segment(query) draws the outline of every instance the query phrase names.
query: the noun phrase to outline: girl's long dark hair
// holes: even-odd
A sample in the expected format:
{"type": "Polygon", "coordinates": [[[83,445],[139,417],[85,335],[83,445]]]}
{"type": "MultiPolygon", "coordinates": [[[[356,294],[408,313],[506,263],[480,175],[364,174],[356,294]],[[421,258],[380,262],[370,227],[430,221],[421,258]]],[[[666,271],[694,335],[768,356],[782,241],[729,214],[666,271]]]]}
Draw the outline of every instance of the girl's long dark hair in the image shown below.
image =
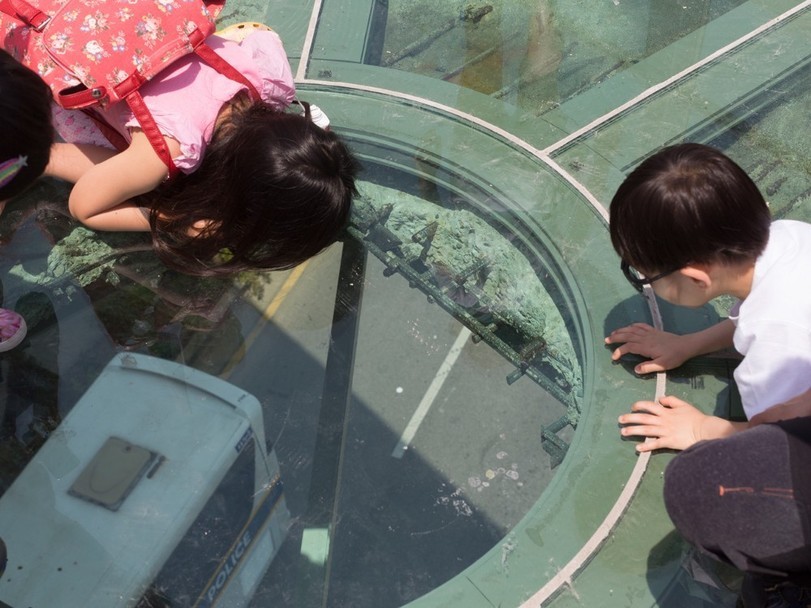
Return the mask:
{"type": "Polygon", "coordinates": [[[51,125],[51,91],[42,79],[34,72],[21,64],[5,51],[0,50],[0,119],[2,123],[0,142],[0,163],[21,156],[26,157],[26,163],[13,179],[0,189],[0,200],[8,199],[22,192],[44,172],[50,157],[50,149],[54,139],[54,131],[51,125]]]}
{"type": "Polygon", "coordinates": [[[318,253],[337,239],[348,221],[357,167],[355,159],[336,134],[322,129],[310,121],[308,107],[304,115],[279,111],[259,101],[241,108],[236,103],[230,114],[217,128],[200,166],[193,174],[182,175],[160,188],[150,200],[150,220],[156,252],[165,264],[189,275],[225,275],[248,269],[285,269],[293,267],[318,253]]]}

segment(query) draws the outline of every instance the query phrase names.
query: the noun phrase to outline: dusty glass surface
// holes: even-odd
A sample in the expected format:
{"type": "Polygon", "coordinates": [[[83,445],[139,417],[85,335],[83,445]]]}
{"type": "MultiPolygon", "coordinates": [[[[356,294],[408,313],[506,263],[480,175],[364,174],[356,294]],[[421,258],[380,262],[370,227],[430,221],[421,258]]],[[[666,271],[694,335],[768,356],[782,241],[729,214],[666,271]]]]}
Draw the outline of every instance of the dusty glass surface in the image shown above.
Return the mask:
{"type": "Polygon", "coordinates": [[[581,94],[593,87],[622,74],[627,68],[667,47],[744,2],[740,0],[687,0],[676,3],[661,3],[632,0],[610,0],[605,2],[500,0],[485,2],[444,2],[440,5],[429,1],[391,0],[387,3],[387,15],[385,35],[379,64],[454,83],[539,114],[581,94]]]}
{"type": "MultiPolygon", "coordinates": [[[[331,605],[399,605],[452,578],[500,541],[534,504],[562,460],[581,412],[583,395],[579,326],[558,290],[577,288],[552,273],[560,264],[559,256],[509,213],[457,176],[453,193],[423,179],[367,164],[347,241],[293,273],[244,274],[231,280],[189,278],[165,269],[152,255],[145,235],[93,233],[64,214],[65,187],[46,179],[4,214],[4,302],[28,319],[27,341],[4,357],[5,401],[4,484],[7,489],[49,439],[79,402],[115,411],[124,405],[99,403],[88,390],[110,360],[136,352],[188,366],[233,382],[261,400],[269,447],[280,460],[286,502],[293,519],[280,553],[256,595],[288,598],[284,605],[312,605],[322,593],[331,605]],[[453,341],[464,351],[444,389],[452,391],[435,406],[441,421],[434,438],[430,421],[409,436],[400,419],[427,386],[453,341]],[[491,401],[488,419],[464,417],[458,409],[491,401]],[[476,467],[447,446],[464,438],[465,452],[482,455],[476,467]],[[319,545],[331,528],[329,560],[319,563],[319,545]],[[393,368],[370,369],[370,357],[377,365],[394,355],[393,368]],[[352,450],[367,443],[380,458],[370,460],[370,450],[352,450]],[[284,294],[284,286],[299,280],[294,293],[284,294]],[[366,588],[363,598],[352,599],[358,586],[366,588]],[[371,538],[389,536],[383,547],[371,538]],[[367,537],[359,548],[355,536],[367,537]]],[[[149,587],[139,606],[182,605],[217,572],[211,565],[189,565],[191,546],[212,546],[205,563],[222,560],[247,524],[243,514],[235,521],[225,500],[220,511],[209,505],[190,526],[178,548],[189,577],[181,576],[174,556],[149,587]]],[[[256,495],[253,483],[231,484],[231,499],[256,495]]],[[[14,537],[8,538],[11,569],[22,568],[14,537]]],[[[92,528],[92,500],[78,520],[78,526],[92,528]]],[[[139,441],[149,446],[150,433],[145,430],[139,441]]],[[[200,492],[207,492],[208,482],[200,479],[200,492]]]]}
{"type": "Polygon", "coordinates": [[[808,203],[811,196],[811,174],[809,170],[808,143],[801,129],[796,129],[796,122],[807,110],[811,101],[811,69],[806,65],[788,79],[763,91],[760,98],[742,111],[736,112],[734,128],[728,129],[711,140],[713,144],[726,150],[737,159],[758,184],[770,204],[773,216],[777,219],[787,218],[809,221],[811,217],[808,203]],[[764,154],[764,149],[775,149],[773,154],[764,154]],[[778,89],[781,93],[776,99],[774,94],[778,89]]]}

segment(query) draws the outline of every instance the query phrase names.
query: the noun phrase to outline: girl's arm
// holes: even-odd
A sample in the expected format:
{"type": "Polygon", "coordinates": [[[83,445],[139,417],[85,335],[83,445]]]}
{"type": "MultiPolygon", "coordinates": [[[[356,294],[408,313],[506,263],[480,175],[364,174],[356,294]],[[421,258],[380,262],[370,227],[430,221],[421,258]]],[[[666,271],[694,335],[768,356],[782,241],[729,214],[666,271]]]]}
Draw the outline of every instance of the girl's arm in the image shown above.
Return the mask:
{"type": "Polygon", "coordinates": [[[94,145],[84,144],[54,143],[51,148],[50,159],[44,173],[47,176],[58,178],[75,184],[89,169],[119,153],[118,151],[112,149],[94,145]]]}
{"type": "MultiPolygon", "coordinates": [[[[129,199],[155,189],[167,177],[167,168],[157,155],[143,132],[133,129],[131,145],[124,151],[119,153],[95,146],[60,144],[54,146],[54,153],[46,174],[75,182],[69,198],[69,210],[74,217],[90,228],[111,231],[146,231],[150,229],[147,215],[129,199]]],[[[166,142],[173,158],[180,153],[179,142],[166,136],[166,142]]]]}

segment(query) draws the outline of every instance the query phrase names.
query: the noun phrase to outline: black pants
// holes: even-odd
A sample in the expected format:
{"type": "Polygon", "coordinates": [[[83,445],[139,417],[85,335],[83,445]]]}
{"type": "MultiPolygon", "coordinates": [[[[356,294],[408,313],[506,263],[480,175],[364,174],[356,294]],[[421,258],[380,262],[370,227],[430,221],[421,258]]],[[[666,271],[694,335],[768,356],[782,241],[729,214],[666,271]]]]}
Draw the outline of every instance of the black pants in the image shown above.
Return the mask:
{"type": "Polygon", "coordinates": [[[800,418],[773,424],[765,424],[724,439],[702,442],[677,455],[666,468],[664,494],[667,510],[677,529],[686,539],[700,549],[748,573],[786,578],[802,585],[811,585],[811,418],[800,418]]]}

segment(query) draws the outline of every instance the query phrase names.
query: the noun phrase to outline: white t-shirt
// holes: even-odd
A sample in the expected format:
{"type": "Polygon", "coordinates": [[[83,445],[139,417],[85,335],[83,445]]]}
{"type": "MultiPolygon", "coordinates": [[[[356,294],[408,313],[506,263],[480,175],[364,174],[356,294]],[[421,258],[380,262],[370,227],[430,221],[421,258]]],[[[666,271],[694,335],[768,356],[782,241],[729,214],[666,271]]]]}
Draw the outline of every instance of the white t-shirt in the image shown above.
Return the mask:
{"type": "Polygon", "coordinates": [[[806,391],[811,385],[811,224],[788,220],[772,222],[769,240],[765,250],[755,263],[753,282],[750,294],[733,308],[730,317],[736,327],[733,338],[735,349],[745,357],[733,374],[741,395],[744,411],[749,419],[772,406],[781,403],[806,391]]]}

